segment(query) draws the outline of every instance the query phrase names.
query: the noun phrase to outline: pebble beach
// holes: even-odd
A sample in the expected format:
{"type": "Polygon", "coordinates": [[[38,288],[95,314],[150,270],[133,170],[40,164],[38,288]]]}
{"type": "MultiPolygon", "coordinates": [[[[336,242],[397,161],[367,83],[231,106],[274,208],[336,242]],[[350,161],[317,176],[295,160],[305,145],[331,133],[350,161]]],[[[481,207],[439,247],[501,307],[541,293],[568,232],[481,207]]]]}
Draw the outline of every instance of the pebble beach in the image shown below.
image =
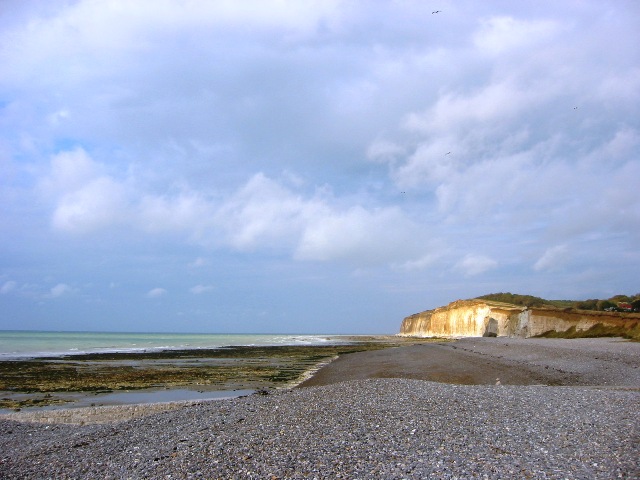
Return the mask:
{"type": "Polygon", "coordinates": [[[257,479],[358,478],[496,478],[604,479],[640,477],[640,368],[640,344],[613,339],[555,340],[491,339],[467,339],[440,345],[411,346],[344,355],[314,376],[321,384],[269,391],[233,399],[165,405],[139,406],[137,417],[115,407],[99,423],[88,420],[69,424],[17,413],[0,419],[0,478],[253,478],[257,479]],[[429,360],[420,362],[421,369],[402,356],[413,357],[431,358],[441,380],[445,380],[439,359],[457,358],[469,371],[465,383],[456,374],[447,382],[411,377],[428,377],[429,360]],[[508,376],[515,367],[523,371],[524,375],[508,376]]]}

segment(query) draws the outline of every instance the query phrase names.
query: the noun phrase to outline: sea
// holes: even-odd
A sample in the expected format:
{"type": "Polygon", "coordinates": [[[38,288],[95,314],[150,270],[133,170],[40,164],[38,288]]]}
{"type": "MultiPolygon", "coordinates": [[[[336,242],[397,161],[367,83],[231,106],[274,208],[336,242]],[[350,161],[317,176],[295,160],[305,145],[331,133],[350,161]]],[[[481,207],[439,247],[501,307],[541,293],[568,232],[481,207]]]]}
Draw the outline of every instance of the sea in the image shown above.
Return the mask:
{"type": "MultiPolygon", "coordinates": [[[[189,349],[208,349],[232,346],[268,346],[338,344],[351,343],[372,338],[367,336],[339,335],[281,334],[221,334],[93,332],[68,332],[0,330],[0,362],[5,361],[45,357],[63,357],[71,355],[89,353],[133,352],[146,352],[189,349]]],[[[200,386],[196,389],[188,387],[167,389],[148,389],[95,394],[90,392],[75,392],[56,394],[64,399],[66,403],[59,405],[24,407],[23,411],[38,410],[52,410],[100,405],[119,405],[193,400],[230,398],[250,394],[255,390],[241,389],[216,391],[205,389],[200,386]]],[[[3,391],[2,396],[16,398],[26,395],[3,391]]],[[[0,414],[11,413],[10,409],[0,407],[0,414]]]]}
{"type": "Polygon", "coordinates": [[[229,346],[263,346],[337,344],[352,341],[354,336],[344,335],[272,334],[229,334],[157,333],[93,332],[19,331],[15,330],[0,330],[0,360],[58,356],[88,353],[143,352],[186,349],[208,349],[229,346]]]}

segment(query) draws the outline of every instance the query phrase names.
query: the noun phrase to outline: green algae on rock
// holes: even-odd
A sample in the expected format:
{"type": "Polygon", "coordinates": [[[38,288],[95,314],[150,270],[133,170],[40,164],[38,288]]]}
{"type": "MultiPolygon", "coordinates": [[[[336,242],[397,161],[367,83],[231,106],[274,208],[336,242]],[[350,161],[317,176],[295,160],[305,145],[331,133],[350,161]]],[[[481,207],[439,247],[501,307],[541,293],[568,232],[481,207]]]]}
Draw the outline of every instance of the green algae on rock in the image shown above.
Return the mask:
{"type": "Polygon", "coordinates": [[[355,352],[404,345],[418,340],[392,336],[367,338],[363,341],[345,344],[293,346],[240,346],[211,349],[169,350],[148,352],[94,353],[41,358],[0,361],[0,408],[11,409],[35,406],[48,406],[64,402],[64,393],[75,392],[98,393],[160,388],[187,388],[223,391],[229,390],[291,387],[304,379],[308,372],[340,355],[355,352]]]}

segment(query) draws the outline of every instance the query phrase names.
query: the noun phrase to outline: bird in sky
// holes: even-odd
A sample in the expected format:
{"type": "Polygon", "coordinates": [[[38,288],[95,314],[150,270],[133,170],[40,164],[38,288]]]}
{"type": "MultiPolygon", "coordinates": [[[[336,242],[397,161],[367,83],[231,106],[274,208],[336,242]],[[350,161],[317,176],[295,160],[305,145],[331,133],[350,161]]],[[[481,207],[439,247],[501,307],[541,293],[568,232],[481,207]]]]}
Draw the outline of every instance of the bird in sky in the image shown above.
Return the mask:
{"type": "Polygon", "coordinates": [[[441,12],[440,10],[435,10],[437,11],[432,11],[432,14],[442,13],[441,12]]]}
{"type": "Polygon", "coordinates": [[[451,154],[451,152],[447,152],[445,155],[445,156],[451,154]]]}

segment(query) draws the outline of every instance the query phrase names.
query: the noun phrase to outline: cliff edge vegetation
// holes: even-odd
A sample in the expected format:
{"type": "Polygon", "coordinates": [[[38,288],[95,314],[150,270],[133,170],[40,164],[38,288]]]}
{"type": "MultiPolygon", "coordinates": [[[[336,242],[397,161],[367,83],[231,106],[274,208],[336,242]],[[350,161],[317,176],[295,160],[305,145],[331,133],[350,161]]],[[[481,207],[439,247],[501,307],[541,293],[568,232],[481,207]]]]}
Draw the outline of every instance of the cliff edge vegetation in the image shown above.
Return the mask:
{"type": "Polygon", "coordinates": [[[616,295],[607,299],[569,300],[549,300],[529,295],[515,294],[509,292],[503,293],[502,292],[489,294],[478,297],[478,299],[495,301],[529,307],[543,307],[572,308],[580,310],[607,311],[632,312],[640,312],[640,293],[631,296],[625,295],[616,295]]]}

